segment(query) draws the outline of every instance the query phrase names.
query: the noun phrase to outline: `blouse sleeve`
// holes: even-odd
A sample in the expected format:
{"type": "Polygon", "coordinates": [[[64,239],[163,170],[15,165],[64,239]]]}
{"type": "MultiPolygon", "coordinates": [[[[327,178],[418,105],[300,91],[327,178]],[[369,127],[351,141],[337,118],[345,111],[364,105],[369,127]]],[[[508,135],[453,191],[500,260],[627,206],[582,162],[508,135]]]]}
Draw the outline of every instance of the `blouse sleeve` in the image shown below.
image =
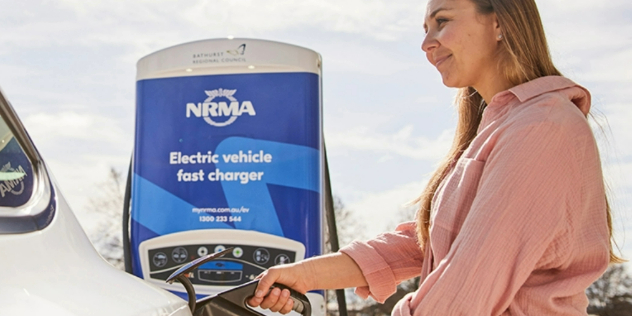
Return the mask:
{"type": "Polygon", "coordinates": [[[382,234],[371,240],[366,242],[355,241],[340,250],[351,257],[360,268],[369,286],[356,288],[356,294],[365,299],[369,296],[382,303],[396,291],[396,286],[403,281],[419,275],[422,267],[423,254],[419,246],[414,222],[409,222],[398,225],[395,232],[382,234]]]}
{"type": "Polygon", "coordinates": [[[588,128],[577,128],[547,121],[523,125],[500,135],[485,164],[474,200],[462,226],[446,257],[436,264],[434,271],[424,280],[416,294],[417,300],[414,316],[437,315],[437,310],[443,315],[499,315],[507,309],[516,293],[536,267],[543,256],[562,258],[570,253],[567,237],[570,223],[568,212],[578,206],[582,168],[600,168],[600,166],[582,166],[583,156],[588,128]]]}

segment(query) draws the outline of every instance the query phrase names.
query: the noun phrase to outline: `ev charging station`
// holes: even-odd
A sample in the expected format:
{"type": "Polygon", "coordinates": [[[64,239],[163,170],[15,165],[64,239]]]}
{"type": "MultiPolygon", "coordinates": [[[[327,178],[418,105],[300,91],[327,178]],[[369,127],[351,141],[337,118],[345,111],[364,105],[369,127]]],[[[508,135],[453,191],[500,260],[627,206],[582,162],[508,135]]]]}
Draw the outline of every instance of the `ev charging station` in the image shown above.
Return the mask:
{"type": "MultiPolygon", "coordinates": [[[[164,49],[142,58],[137,64],[135,145],[131,171],[131,204],[129,220],[130,252],[132,273],[143,279],[185,297],[182,285],[165,283],[165,279],[178,268],[204,255],[234,247],[232,253],[217,261],[208,262],[188,275],[198,294],[209,295],[250,281],[267,268],[322,254],[324,235],[323,188],[324,171],[322,129],[321,56],[312,50],[276,42],[248,39],[215,39],[188,43],[164,49]]],[[[312,304],[314,315],[325,315],[323,292],[307,294],[312,304]]]]}

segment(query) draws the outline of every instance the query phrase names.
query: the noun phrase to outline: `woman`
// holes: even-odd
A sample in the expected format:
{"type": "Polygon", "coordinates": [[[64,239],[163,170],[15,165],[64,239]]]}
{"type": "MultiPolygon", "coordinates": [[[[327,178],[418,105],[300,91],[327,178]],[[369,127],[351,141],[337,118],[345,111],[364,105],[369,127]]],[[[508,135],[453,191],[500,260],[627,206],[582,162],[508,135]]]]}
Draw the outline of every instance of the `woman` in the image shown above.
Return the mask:
{"type": "Polygon", "coordinates": [[[382,301],[395,292],[398,282],[421,275],[420,288],[399,301],[392,315],[586,315],[587,299],[584,290],[602,274],[610,262],[621,262],[612,252],[610,217],[596,144],[586,118],[590,107],[590,94],[586,89],[561,76],[551,61],[537,8],[533,0],[429,0],[425,20],[426,38],[421,46],[428,59],[439,71],[446,86],[460,88],[458,97],[459,121],[452,149],[418,200],[420,206],[416,221],[400,225],[394,233],[383,234],[368,242],[355,242],[335,254],[314,258],[290,265],[272,268],[262,275],[256,295],[248,301],[252,305],[288,313],[292,304],[287,292],[276,289],[265,296],[272,282],[282,283],[301,291],[354,287],[359,295],[382,301]]]}

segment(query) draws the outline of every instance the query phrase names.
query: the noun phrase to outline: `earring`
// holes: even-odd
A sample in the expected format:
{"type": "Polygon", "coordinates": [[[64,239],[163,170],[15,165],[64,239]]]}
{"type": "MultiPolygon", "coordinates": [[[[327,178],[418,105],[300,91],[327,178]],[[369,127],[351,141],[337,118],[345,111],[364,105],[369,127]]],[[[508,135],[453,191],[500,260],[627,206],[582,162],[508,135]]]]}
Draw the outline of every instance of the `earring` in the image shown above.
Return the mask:
{"type": "Polygon", "coordinates": [[[502,34],[499,34],[497,38],[499,39],[497,40],[502,40],[503,36],[502,34]]]}

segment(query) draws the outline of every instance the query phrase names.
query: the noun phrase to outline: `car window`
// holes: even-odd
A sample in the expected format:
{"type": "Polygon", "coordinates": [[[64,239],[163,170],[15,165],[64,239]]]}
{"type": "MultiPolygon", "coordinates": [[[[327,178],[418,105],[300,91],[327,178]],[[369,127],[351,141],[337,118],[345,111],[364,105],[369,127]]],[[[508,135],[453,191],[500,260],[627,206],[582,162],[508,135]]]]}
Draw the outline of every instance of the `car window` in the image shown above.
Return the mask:
{"type": "Polygon", "coordinates": [[[34,184],[34,176],[32,166],[27,156],[11,131],[4,117],[1,119],[0,126],[0,206],[7,207],[18,207],[27,203],[32,196],[34,184]]]}

